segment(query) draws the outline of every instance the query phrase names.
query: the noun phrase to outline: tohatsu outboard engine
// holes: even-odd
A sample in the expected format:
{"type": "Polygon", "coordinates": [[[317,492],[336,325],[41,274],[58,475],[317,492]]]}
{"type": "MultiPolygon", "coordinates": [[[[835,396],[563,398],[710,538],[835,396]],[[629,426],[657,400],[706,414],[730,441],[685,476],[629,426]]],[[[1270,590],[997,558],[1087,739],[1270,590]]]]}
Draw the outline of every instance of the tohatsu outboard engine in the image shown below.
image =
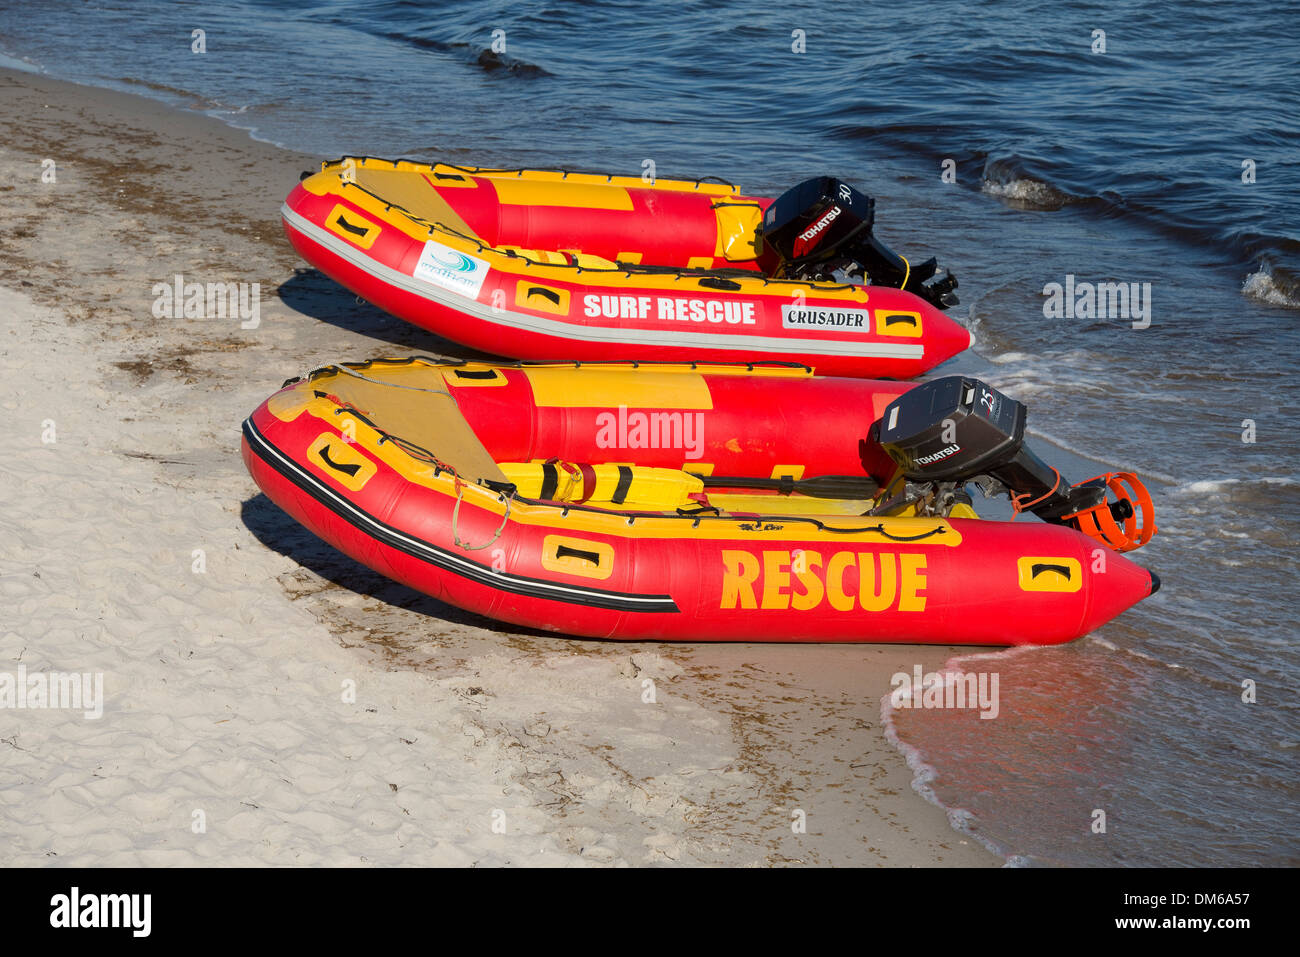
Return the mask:
{"type": "Polygon", "coordinates": [[[1071,526],[1117,550],[1127,551],[1144,545],[1157,530],[1151,520],[1152,504],[1146,489],[1131,473],[1111,473],[1072,486],[1024,445],[1027,407],[978,380],[951,375],[919,385],[893,401],[872,428],[871,436],[899,466],[905,481],[902,489],[873,511],[883,514],[914,503],[919,514],[947,515],[955,503],[971,501],[964,490],[967,483],[975,484],[987,498],[1006,491],[1017,512],[1028,511],[1049,522],[1071,526]],[[1107,492],[1115,492],[1117,499],[1109,502],[1107,492]]]}
{"type": "Polygon", "coordinates": [[[758,264],[773,278],[862,283],[897,287],[916,294],[941,309],[956,305],[957,279],[945,270],[941,273],[934,257],[914,267],[872,235],[875,200],[836,178],[825,176],[804,181],[778,197],[765,212],[761,229],[763,251],[758,264]]]}

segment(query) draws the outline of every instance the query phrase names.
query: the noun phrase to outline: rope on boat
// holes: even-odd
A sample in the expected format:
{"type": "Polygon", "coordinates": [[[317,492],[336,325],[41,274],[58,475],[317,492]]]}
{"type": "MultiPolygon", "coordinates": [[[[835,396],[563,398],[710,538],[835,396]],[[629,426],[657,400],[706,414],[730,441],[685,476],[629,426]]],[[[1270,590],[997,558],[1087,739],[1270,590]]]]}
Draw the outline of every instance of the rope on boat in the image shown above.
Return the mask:
{"type": "Polygon", "coordinates": [[[364,375],[354,369],[349,368],[345,362],[321,367],[325,369],[334,369],[345,374],[361,379],[370,383],[388,387],[405,389],[443,395],[447,396],[455,401],[455,397],[447,389],[434,389],[416,386],[387,382],[364,375]]]}
{"type": "Polygon", "coordinates": [[[458,531],[458,519],[460,506],[463,498],[463,490],[467,484],[456,474],[454,470],[450,470],[455,481],[457,492],[456,502],[453,510],[451,526],[453,534],[453,541],[456,546],[466,550],[483,550],[496,543],[502,534],[510,516],[512,496],[498,493],[500,500],[504,501],[506,507],[499,527],[488,541],[480,545],[471,545],[461,540],[458,531]]]}

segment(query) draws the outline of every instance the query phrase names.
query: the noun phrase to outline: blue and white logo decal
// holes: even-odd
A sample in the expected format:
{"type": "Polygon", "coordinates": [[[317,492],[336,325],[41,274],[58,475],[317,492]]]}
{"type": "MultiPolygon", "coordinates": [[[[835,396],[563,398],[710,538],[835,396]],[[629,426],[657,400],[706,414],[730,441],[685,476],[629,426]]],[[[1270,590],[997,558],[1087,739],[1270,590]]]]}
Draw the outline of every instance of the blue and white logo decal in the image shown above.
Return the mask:
{"type": "Polygon", "coordinates": [[[427,240],[413,273],[414,277],[472,298],[477,298],[490,267],[486,261],[466,254],[433,240],[427,240]]]}

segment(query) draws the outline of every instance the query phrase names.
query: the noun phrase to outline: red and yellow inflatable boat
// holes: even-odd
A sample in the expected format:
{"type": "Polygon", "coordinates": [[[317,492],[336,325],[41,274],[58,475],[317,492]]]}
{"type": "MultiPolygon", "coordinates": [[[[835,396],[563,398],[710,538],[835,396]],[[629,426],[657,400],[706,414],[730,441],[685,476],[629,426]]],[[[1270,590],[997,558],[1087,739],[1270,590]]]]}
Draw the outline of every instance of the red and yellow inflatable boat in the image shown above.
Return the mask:
{"type": "Polygon", "coordinates": [[[533,170],[503,170],[350,157],[325,164],[294,188],[281,209],[286,236],[304,259],[363,298],[404,320],[482,352],[525,360],[800,361],[829,376],[913,378],[970,346],[970,334],[940,310],[953,301],[954,278],[936,282],[934,260],[914,267],[870,235],[875,202],[835,179],[810,180],[778,200],[747,196],[726,184],[533,170]]]}
{"type": "Polygon", "coordinates": [[[461,608],[509,623],[579,636],[641,640],[915,642],[1000,645],[1064,643],[1100,626],[1157,589],[1156,576],[1117,553],[1150,538],[1150,502],[1132,476],[1106,476],[1072,487],[1023,448],[1023,406],[974,380],[951,377],[922,385],[814,376],[806,367],[571,363],[512,366],[453,364],[418,357],[332,365],[286,384],[243,423],[243,454],[248,470],[266,495],[320,538],[382,574],[461,608]],[[978,519],[962,489],[976,471],[982,483],[1007,482],[1021,507],[1049,520],[1010,522],[978,519]]]}

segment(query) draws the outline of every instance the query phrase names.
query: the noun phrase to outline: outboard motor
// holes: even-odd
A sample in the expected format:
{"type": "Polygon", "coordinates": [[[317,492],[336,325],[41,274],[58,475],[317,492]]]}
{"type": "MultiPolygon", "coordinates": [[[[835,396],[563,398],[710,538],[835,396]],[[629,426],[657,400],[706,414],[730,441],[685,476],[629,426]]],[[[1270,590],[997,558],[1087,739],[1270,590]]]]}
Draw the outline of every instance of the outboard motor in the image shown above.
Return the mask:
{"type": "Polygon", "coordinates": [[[945,270],[941,273],[934,257],[914,267],[872,235],[875,200],[834,177],[823,176],[804,181],[777,198],[764,214],[761,232],[764,250],[759,264],[774,278],[863,283],[891,286],[917,294],[942,310],[956,304],[957,279],[945,270]]]}
{"type": "Polygon", "coordinates": [[[970,500],[964,491],[966,483],[974,483],[987,498],[1006,491],[1017,513],[1028,510],[1048,522],[1072,526],[1118,551],[1128,551],[1147,543],[1157,530],[1151,520],[1152,504],[1146,489],[1131,473],[1113,473],[1070,486],[1059,473],[1023,445],[1027,407],[978,380],[952,376],[920,384],[892,402],[872,428],[871,436],[900,467],[906,483],[901,491],[874,511],[882,513],[916,502],[919,514],[947,514],[955,503],[970,500]],[[1116,501],[1108,501],[1108,491],[1116,493],[1116,501]]]}

